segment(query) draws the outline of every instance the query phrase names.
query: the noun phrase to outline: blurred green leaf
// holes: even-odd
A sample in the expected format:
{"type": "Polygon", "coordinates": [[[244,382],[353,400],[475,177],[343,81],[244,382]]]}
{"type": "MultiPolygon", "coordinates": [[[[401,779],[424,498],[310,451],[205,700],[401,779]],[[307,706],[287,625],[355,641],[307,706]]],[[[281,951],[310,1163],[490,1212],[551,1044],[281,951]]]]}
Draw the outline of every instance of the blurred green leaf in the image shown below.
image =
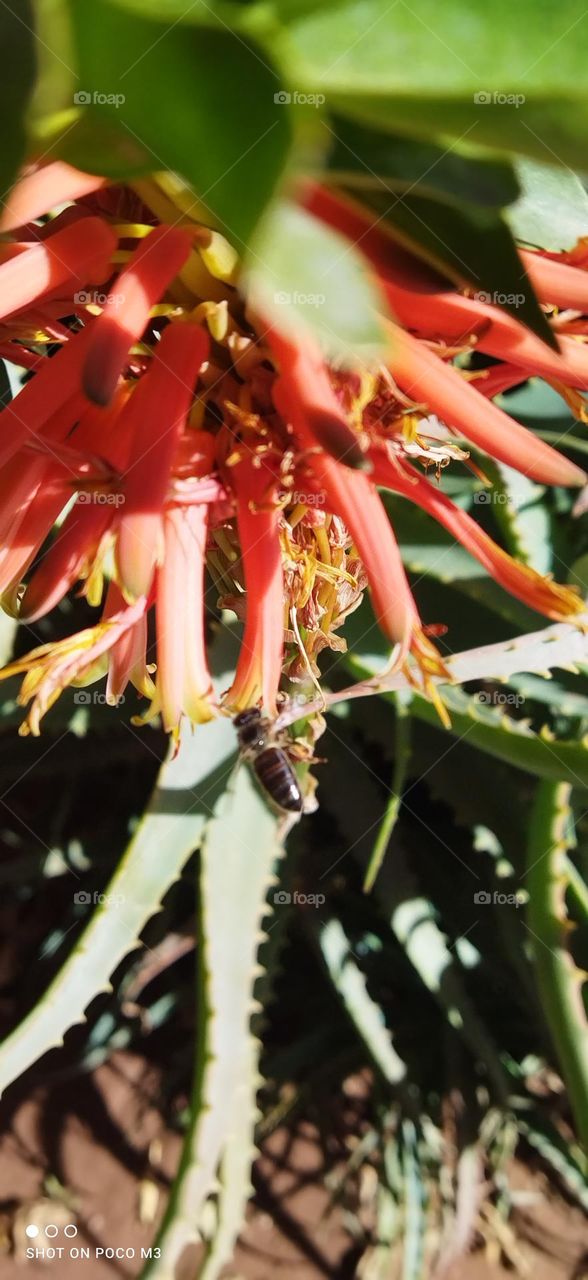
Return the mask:
{"type": "MultiPolygon", "coordinates": [[[[274,103],[274,95],[280,88],[280,80],[265,56],[227,29],[203,30],[175,25],[163,30],[159,23],[124,11],[103,0],[84,6],[69,0],[79,74],[78,94],[83,94],[82,107],[92,118],[92,128],[123,139],[132,153],[144,152],[149,170],[169,169],[178,172],[237,244],[247,240],[279,177],[287,155],[289,140],[289,114],[274,103]]],[[[89,147],[89,134],[86,130],[77,142],[70,140],[67,154],[88,169],[103,166],[108,159],[108,147],[97,139],[95,155],[89,147]]],[[[114,147],[114,176],[121,176],[121,160],[114,147]]]]}
{"type": "Polygon", "coordinates": [[[303,328],[312,329],[329,353],[347,360],[361,356],[368,358],[384,348],[385,340],[377,312],[386,308],[363,267],[362,260],[349,242],[323,225],[311,215],[286,202],[279,202],[271,206],[254,237],[244,265],[244,282],[254,309],[273,320],[277,327],[295,332],[303,328]]]}
{"type": "Polygon", "coordinates": [[[453,206],[460,200],[483,207],[498,208],[517,200],[521,190],[512,162],[484,154],[470,154],[459,149],[458,145],[448,147],[432,142],[423,142],[367,127],[356,121],[336,116],[332,123],[333,143],[329,158],[329,174],[336,183],[351,189],[359,196],[370,191],[395,204],[399,194],[406,194],[408,190],[446,201],[453,206]]]}
{"type": "Polygon", "coordinates": [[[4,0],[0,9],[0,47],[2,51],[2,74],[0,80],[0,109],[4,125],[4,131],[0,153],[0,197],[5,197],[24,158],[26,144],[25,117],[36,74],[35,44],[33,34],[34,18],[31,0],[4,0]]]}
{"type": "Polygon", "coordinates": [[[579,239],[588,235],[588,195],[579,178],[570,170],[562,169],[550,164],[540,164],[525,158],[515,160],[515,170],[521,186],[521,196],[505,213],[506,220],[517,239],[527,244],[548,250],[558,252],[572,249],[579,239]]]}
{"type": "Polygon", "coordinates": [[[563,0],[555,7],[550,0],[489,0],[473,7],[470,0],[447,0],[442,7],[434,0],[416,0],[411,4],[389,4],[387,0],[341,0],[337,3],[299,7],[295,0],[276,0],[275,6],[284,26],[280,53],[293,81],[327,96],[327,107],[393,132],[421,138],[452,138],[506,151],[516,151],[553,163],[582,167],[585,162],[585,140],[588,128],[588,105],[585,74],[586,46],[586,10],[583,0],[563,0]]]}

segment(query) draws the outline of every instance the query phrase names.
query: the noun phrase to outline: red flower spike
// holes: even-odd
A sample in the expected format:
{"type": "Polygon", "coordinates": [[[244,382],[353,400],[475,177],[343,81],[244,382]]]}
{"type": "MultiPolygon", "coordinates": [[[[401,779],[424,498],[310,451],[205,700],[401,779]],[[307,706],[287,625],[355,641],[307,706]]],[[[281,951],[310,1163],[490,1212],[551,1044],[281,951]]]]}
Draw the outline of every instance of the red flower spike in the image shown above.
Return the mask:
{"type": "Polygon", "coordinates": [[[49,292],[61,289],[73,290],[87,283],[102,283],[110,275],[110,260],[117,244],[117,237],[111,228],[99,218],[90,217],[76,222],[23,252],[0,266],[0,318],[18,311],[49,292]]]}
{"type": "Polygon", "coordinates": [[[237,521],[246,592],[246,620],[234,682],[227,695],[227,702],[236,710],[244,709],[257,703],[260,697],[266,713],[276,715],[276,701],[282,666],[285,601],[279,532],[279,508],[275,501],[276,479],[275,472],[264,455],[245,454],[226,471],[237,496],[237,521]]]}
{"type": "Polygon", "coordinates": [[[84,388],[89,399],[100,405],[107,405],[111,400],[131,347],[139,340],[147,324],[151,308],[160,298],[186,261],[192,248],[192,239],[189,233],[178,228],[160,226],[151,231],[139,244],[128,263],[117,279],[116,294],[109,299],[93,330],[92,341],[85,361],[83,377],[84,388]]]}
{"type": "Polygon", "coordinates": [[[169,325],[164,332],[149,370],[134,392],[128,405],[126,427],[132,431],[133,443],[128,468],[122,482],[123,500],[117,544],[117,563],[121,586],[127,598],[133,599],[148,592],[156,564],[161,562],[163,551],[163,509],[169,486],[172,463],[193,399],[197,376],[208,355],[209,339],[201,325],[169,325]]]}

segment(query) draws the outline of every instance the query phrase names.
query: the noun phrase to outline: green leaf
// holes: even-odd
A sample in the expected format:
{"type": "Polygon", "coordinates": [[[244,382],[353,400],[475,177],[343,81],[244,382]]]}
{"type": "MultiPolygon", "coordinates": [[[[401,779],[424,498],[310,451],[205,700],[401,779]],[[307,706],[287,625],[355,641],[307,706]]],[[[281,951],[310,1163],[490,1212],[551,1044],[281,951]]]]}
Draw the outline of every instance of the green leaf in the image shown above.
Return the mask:
{"type": "Polygon", "coordinates": [[[5,0],[0,9],[0,47],[2,51],[2,74],[0,82],[0,105],[1,117],[4,122],[2,145],[0,149],[0,194],[5,197],[25,156],[26,140],[25,117],[36,73],[35,47],[33,34],[34,18],[31,0],[5,0]]]}
{"type": "Polygon", "coordinates": [[[446,200],[453,206],[459,201],[496,209],[517,200],[521,189],[511,162],[484,154],[468,154],[456,145],[449,147],[430,142],[422,142],[364,126],[356,121],[336,117],[332,123],[333,145],[328,159],[329,175],[333,181],[350,189],[359,196],[366,192],[379,194],[393,205],[398,194],[405,194],[409,189],[419,194],[446,200]]]}
{"type": "Polygon", "coordinates": [[[542,164],[520,157],[514,164],[521,187],[521,196],[505,213],[506,219],[515,237],[526,244],[548,250],[558,252],[572,249],[579,239],[588,235],[588,195],[579,178],[570,170],[562,169],[550,164],[542,164]]]}
{"type": "Polygon", "coordinates": [[[69,1027],[81,1021],[92,998],[110,987],[110,977],[124,956],[136,947],[145,924],[158,909],[164,897],[199,842],[216,797],[226,784],[227,761],[234,754],[234,734],[230,722],[221,719],[200,728],[197,734],[187,733],[177,755],[162,767],[146,815],[104,892],[104,901],[96,907],[70,955],[41,1000],[0,1046],[0,1092],[49,1049],[59,1045],[69,1027]]]}
{"type": "Polygon", "coordinates": [[[233,1140],[241,1145],[241,1155],[229,1157],[230,1170],[224,1165],[224,1196],[230,1195],[230,1206],[221,1194],[218,1246],[212,1245],[207,1280],[215,1276],[231,1249],[234,1235],[241,1225],[237,1207],[248,1192],[256,1087],[256,1046],[253,1050],[250,1026],[261,920],[267,909],[265,899],[280,847],[279,819],[267,809],[247,767],[240,768],[233,786],[223,796],[207,829],[201,853],[199,952],[199,1039],[190,1122],[179,1171],[157,1242],[162,1255],[146,1268],[150,1280],[169,1280],[178,1274],[178,1262],[187,1247],[198,1242],[203,1208],[214,1187],[217,1171],[233,1140]],[[243,1110],[249,1118],[243,1129],[243,1110]]]}
{"type": "MultiPolygon", "coordinates": [[[[227,29],[209,30],[175,25],[163,30],[158,22],[127,13],[104,0],[85,5],[68,0],[78,62],[79,88],[90,104],[79,109],[89,114],[92,129],[107,131],[108,144],[88,149],[88,130],[67,138],[64,153],[90,170],[98,158],[104,171],[113,134],[126,144],[132,154],[144,152],[149,170],[174,170],[184,178],[233,241],[246,242],[276,184],[285,161],[289,140],[289,113],[273,102],[281,82],[266,58],[227,29]]],[[[105,172],[121,177],[120,147],[105,172]]]]}
{"type": "Polygon", "coordinates": [[[311,215],[286,202],[279,202],[271,206],[254,237],[244,265],[244,282],[254,308],[274,321],[277,327],[294,333],[305,327],[314,332],[328,353],[349,360],[361,355],[368,359],[386,346],[378,314],[386,308],[365,271],[361,259],[347,240],[324,226],[311,215]]]}
{"type": "Polygon", "coordinates": [[[583,0],[563,0],[555,7],[550,0],[492,0],[473,6],[470,0],[447,0],[441,7],[436,0],[413,0],[413,4],[391,4],[386,0],[345,0],[321,6],[300,7],[296,0],[275,0],[284,29],[279,51],[292,81],[326,94],[328,108],[393,132],[421,138],[453,138],[498,149],[532,155],[545,162],[583,167],[588,120],[585,71],[586,47],[586,10],[583,0]]]}

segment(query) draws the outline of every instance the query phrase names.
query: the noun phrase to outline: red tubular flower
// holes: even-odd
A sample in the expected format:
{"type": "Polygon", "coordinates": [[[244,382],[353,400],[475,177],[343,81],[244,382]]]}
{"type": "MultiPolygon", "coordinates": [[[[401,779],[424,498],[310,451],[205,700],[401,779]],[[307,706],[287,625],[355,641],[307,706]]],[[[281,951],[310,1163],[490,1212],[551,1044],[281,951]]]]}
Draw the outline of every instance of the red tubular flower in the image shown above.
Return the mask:
{"type": "MultiPolygon", "coordinates": [[[[315,186],[309,191],[307,206],[330,225],[350,236],[373,267],[395,317],[407,328],[415,331],[421,336],[453,345],[461,345],[474,335],[476,349],[497,358],[520,364],[528,373],[555,379],[583,388],[588,388],[588,353],[583,346],[564,336],[558,338],[561,354],[555,352],[509,314],[488,303],[486,294],[476,298],[467,297],[452,289],[439,276],[397,245],[380,222],[374,225],[366,211],[347,198],[315,186]]],[[[557,300],[547,295],[551,281],[557,290],[559,305],[573,306],[571,299],[563,304],[565,276],[568,270],[575,276],[572,297],[587,296],[584,272],[549,261],[536,254],[523,256],[524,266],[532,256],[534,279],[539,280],[542,300],[553,303],[557,300]]]]}
{"type": "Polygon", "coordinates": [[[89,217],[71,224],[21,253],[0,266],[0,318],[27,306],[36,299],[50,292],[68,287],[72,291],[87,283],[97,284],[105,281],[110,273],[110,260],[116,246],[116,237],[111,228],[98,218],[89,217]]]}
{"type": "Polygon", "coordinates": [[[279,534],[279,509],[276,502],[276,471],[268,455],[244,451],[234,460],[229,459],[226,470],[236,494],[238,531],[246,595],[246,621],[234,682],[226,698],[235,711],[253,705],[261,698],[265,711],[272,716],[276,713],[276,700],[282,669],[285,602],[283,574],[279,534]]]}
{"type": "MultiPolygon", "coordinates": [[[[132,626],[121,632],[120,637],[110,646],[106,695],[107,701],[116,704],[123,695],[130,682],[143,696],[154,697],[154,688],[146,661],[147,637],[147,620],[146,613],[142,611],[132,626]]],[[[125,601],[116,583],[112,580],[109,585],[102,620],[106,622],[112,618],[124,613],[125,601]]]]}
{"type": "Polygon", "coordinates": [[[467,439],[500,461],[520,471],[542,484],[581,485],[585,479],[585,473],[529,431],[522,427],[489,400],[482,399],[472,385],[461,378],[432,351],[396,325],[390,325],[391,346],[389,364],[392,374],[402,390],[414,400],[427,403],[447,425],[457,428],[467,439]]]}
{"type": "Polygon", "coordinates": [[[116,294],[108,300],[103,313],[95,325],[85,361],[83,378],[84,388],[89,399],[100,405],[107,405],[111,400],[130,348],[141,336],[147,324],[151,308],[157,301],[181,268],[190,254],[192,243],[190,234],[178,228],[162,226],[153,230],[139,244],[127,265],[118,278],[116,294]]]}
{"type": "Polygon", "coordinates": [[[371,465],[356,433],[348,423],[330,381],[328,371],[319,349],[310,341],[291,341],[274,329],[268,329],[265,335],[269,340],[273,354],[282,369],[284,390],[289,383],[293,394],[290,398],[289,407],[294,406],[298,425],[311,444],[319,445],[337,460],[354,469],[369,470],[371,465]]]}
{"type": "Polygon", "coordinates": [[[173,506],[165,514],[165,554],[158,575],[156,615],[157,629],[158,671],[154,709],[160,708],[165,729],[177,733],[182,715],[186,714],[196,723],[210,719],[212,714],[212,683],[206,659],[204,632],[204,571],[208,516],[208,508],[204,505],[183,507],[173,506]]]}
{"type": "MultiPolygon", "coordinates": [[[[327,508],[335,512],[342,518],[350,532],[365,567],[377,620],[394,645],[400,645],[400,661],[404,660],[410,647],[413,631],[419,624],[418,616],[402,564],[397,544],[391,526],[375,489],[366,476],[351,473],[344,465],[320,450],[315,450],[311,465],[312,473],[319,488],[325,489],[327,508]]],[[[313,406],[321,408],[320,393],[324,390],[326,402],[324,412],[328,412],[331,398],[336,401],[329,383],[325,388],[317,376],[318,357],[308,358],[306,347],[296,347],[278,340],[271,334],[270,339],[272,347],[281,358],[280,376],[274,388],[274,402],[286,420],[291,422],[299,439],[310,449],[315,443],[306,407],[311,387],[313,406]]]]}
{"type": "Polygon", "coordinates": [[[382,449],[373,451],[375,483],[405,497],[419,506],[435,519],[480,562],[489,574],[509,592],[540,613],[557,620],[567,616],[572,617],[584,612],[584,603],[574,589],[556,584],[529,567],[517,562],[496,544],[477,524],[468,513],[454,505],[449,498],[408,464],[397,465],[388,458],[382,449]]]}
{"type": "Polygon", "coordinates": [[[63,407],[68,419],[66,430],[73,426],[86,401],[80,385],[81,369],[91,334],[91,327],[71,340],[51,359],[43,359],[39,373],[24,386],[16,399],[0,411],[0,467],[18,452],[25,443],[37,443],[44,428],[54,414],[63,407]]]}
{"type": "Polygon", "coordinates": [[[128,598],[133,599],[148,592],[155,567],[163,558],[163,513],[175,453],[192,403],[197,376],[208,354],[209,342],[205,331],[198,325],[169,325],[164,332],[149,371],[136,389],[128,405],[126,425],[132,436],[132,451],[122,483],[124,505],[121,516],[117,542],[117,562],[121,584],[128,598]]]}
{"type": "MultiPolygon", "coordinates": [[[[99,556],[100,549],[122,501],[122,494],[94,491],[90,487],[80,493],[52,545],[46,553],[26,586],[20,605],[20,616],[26,621],[35,621],[53,608],[79,579],[88,577],[99,556]],[[99,502],[93,500],[96,496],[111,500],[99,502]]],[[[107,469],[115,476],[126,468],[130,447],[130,435],[124,428],[124,412],[129,393],[125,387],[110,409],[100,410],[92,406],[86,412],[73,438],[78,448],[94,455],[101,451],[107,469]]],[[[34,546],[36,550],[51,528],[52,520],[34,546]]]]}
{"type": "Polygon", "coordinates": [[[4,232],[13,230],[43,215],[57,205],[76,200],[106,185],[107,179],[82,172],[62,161],[58,161],[35,169],[24,175],[4,200],[2,214],[0,218],[0,231],[4,232]]]}

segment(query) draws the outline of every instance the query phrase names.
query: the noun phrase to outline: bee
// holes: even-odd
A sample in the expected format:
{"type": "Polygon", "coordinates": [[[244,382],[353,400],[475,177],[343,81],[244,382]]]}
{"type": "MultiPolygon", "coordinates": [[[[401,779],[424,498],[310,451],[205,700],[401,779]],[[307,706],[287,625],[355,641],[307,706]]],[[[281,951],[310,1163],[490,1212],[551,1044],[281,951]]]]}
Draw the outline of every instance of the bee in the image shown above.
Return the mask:
{"type": "Polygon", "coordinates": [[[260,785],[276,807],[289,813],[302,813],[304,808],[303,796],[293,768],[284,749],[276,744],[276,736],[270,722],[262,716],[260,709],[253,707],[236,714],[233,722],[237,732],[239,747],[244,758],[249,760],[260,785]]]}

